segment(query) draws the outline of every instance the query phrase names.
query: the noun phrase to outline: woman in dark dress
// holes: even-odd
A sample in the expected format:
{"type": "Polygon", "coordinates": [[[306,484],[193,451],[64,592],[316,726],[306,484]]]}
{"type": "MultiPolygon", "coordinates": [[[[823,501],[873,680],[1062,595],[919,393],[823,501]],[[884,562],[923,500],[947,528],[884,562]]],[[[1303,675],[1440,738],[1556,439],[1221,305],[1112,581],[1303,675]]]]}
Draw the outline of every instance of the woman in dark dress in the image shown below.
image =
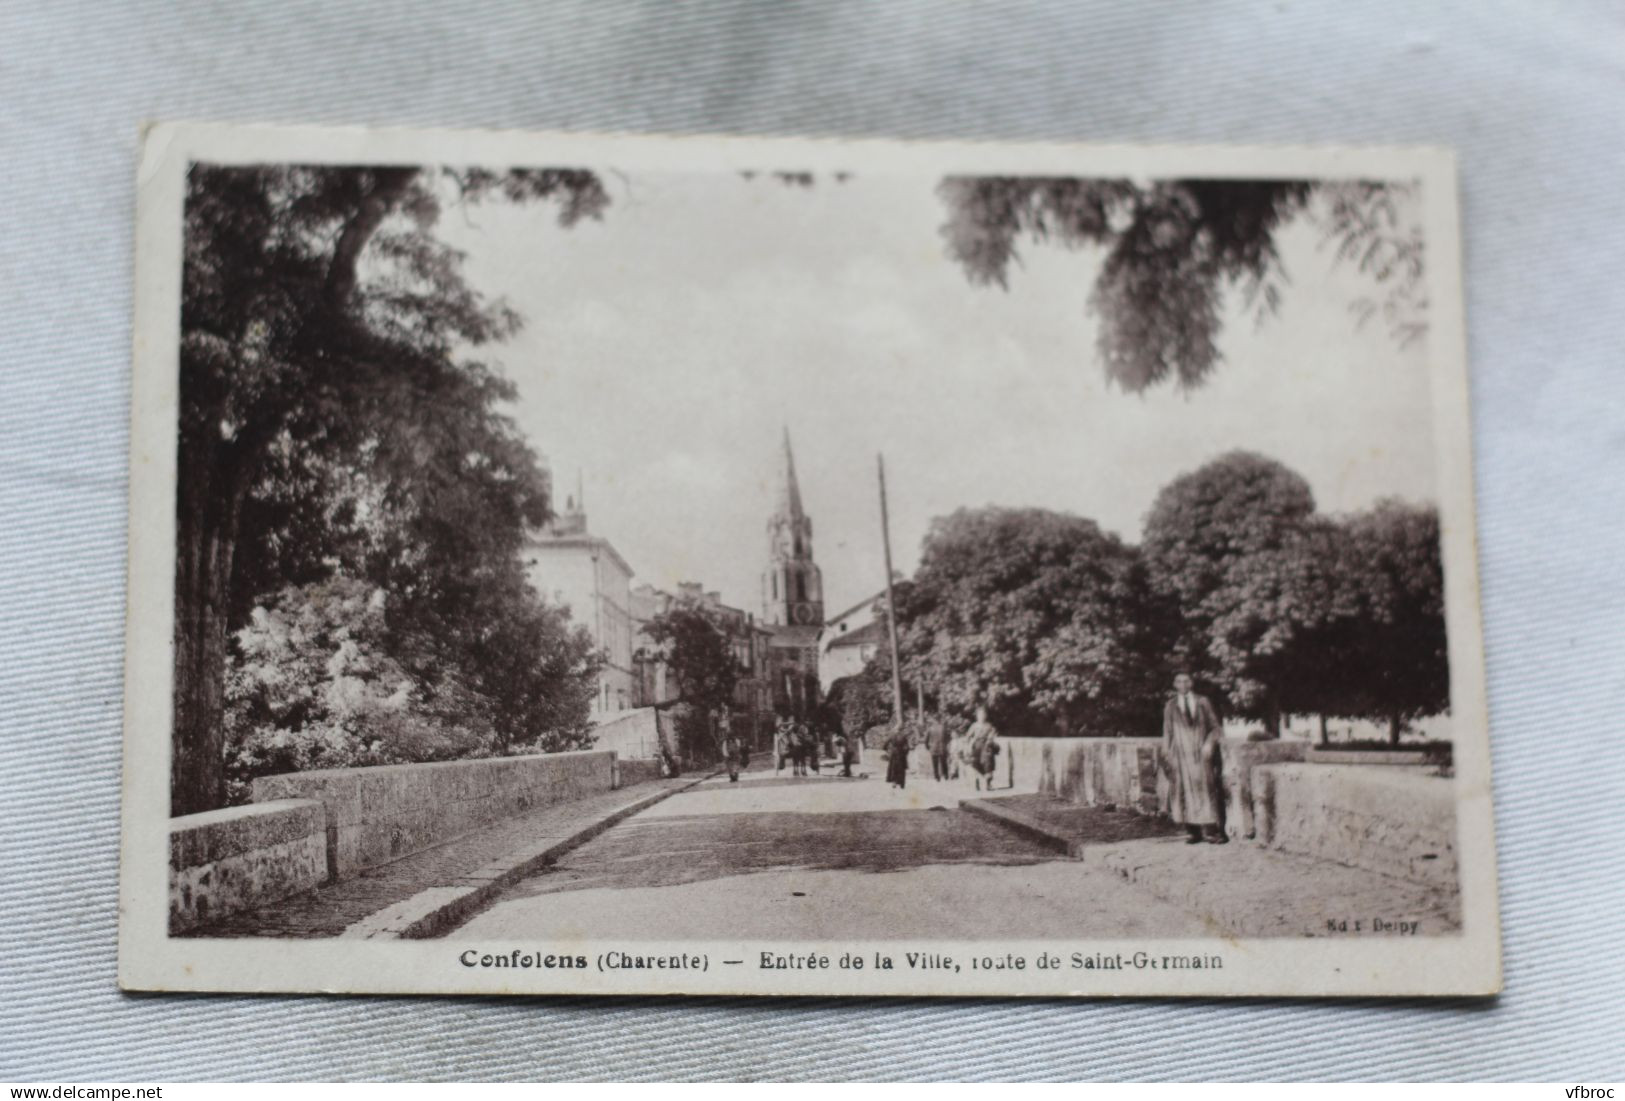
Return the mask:
{"type": "Polygon", "coordinates": [[[902,790],[906,785],[909,753],[911,748],[909,736],[906,730],[898,729],[887,742],[888,761],[887,772],[887,782],[902,790]]]}

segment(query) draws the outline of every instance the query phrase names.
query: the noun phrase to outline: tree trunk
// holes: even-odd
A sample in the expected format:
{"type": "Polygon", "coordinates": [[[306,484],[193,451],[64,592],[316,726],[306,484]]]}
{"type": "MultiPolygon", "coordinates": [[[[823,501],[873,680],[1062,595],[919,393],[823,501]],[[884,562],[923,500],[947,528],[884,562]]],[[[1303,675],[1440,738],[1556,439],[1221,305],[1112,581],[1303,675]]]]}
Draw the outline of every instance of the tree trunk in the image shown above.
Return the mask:
{"type": "Polygon", "coordinates": [[[1322,747],[1329,746],[1329,735],[1327,717],[1323,712],[1319,716],[1319,742],[1322,747]]]}
{"type": "Polygon", "coordinates": [[[224,764],[224,683],[229,602],[233,560],[246,481],[238,464],[220,461],[226,448],[182,441],[179,458],[177,504],[177,557],[175,591],[171,815],[184,815],[218,808],[226,804],[224,764]]]}
{"type": "MultiPolygon", "coordinates": [[[[222,807],[226,801],[224,765],[224,685],[233,563],[243,501],[258,469],[263,447],[282,429],[275,415],[243,416],[242,436],[226,442],[218,437],[222,415],[203,393],[187,393],[183,368],[182,425],[177,474],[176,565],[171,783],[171,815],[183,815],[222,807]]],[[[357,268],[362,252],[418,173],[416,168],[379,169],[372,188],[340,232],[328,270],[324,302],[307,316],[297,344],[321,330],[311,322],[326,311],[346,309],[357,283],[357,268]]]]}
{"type": "Polygon", "coordinates": [[[1396,746],[1400,745],[1401,735],[1401,720],[1400,715],[1396,712],[1392,712],[1389,717],[1389,738],[1391,745],[1396,746]]]}
{"type": "Polygon", "coordinates": [[[1265,717],[1266,733],[1273,739],[1279,739],[1281,735],[1281,727],[1282,715],[1278,697],[1272,691],[1267,697],[1265,717]]]}
{"type": "Polygon", "coordinates": [[[338,236],[329,268],[326,289],[328,307],[341,310],[347,305],[357,283],[357,269],[361,254],[387,216],[392,212],[419,170],[414,167],[396,167],[376,170],[372,189],[361,202],[338,236]]]}

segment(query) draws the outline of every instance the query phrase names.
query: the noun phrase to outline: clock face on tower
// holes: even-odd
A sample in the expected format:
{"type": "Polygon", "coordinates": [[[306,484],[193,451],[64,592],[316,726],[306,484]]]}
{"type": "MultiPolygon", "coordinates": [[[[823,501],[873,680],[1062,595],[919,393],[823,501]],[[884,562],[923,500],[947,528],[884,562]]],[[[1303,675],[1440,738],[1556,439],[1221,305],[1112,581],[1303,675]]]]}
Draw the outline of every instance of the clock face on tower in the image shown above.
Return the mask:
{"type": "Polygon", "coordinates": [[[814,609],[810,604],[796,603],[791,606],[791,619],[793,623],[807,625],[814,623],[815,619],[814,609]]]}

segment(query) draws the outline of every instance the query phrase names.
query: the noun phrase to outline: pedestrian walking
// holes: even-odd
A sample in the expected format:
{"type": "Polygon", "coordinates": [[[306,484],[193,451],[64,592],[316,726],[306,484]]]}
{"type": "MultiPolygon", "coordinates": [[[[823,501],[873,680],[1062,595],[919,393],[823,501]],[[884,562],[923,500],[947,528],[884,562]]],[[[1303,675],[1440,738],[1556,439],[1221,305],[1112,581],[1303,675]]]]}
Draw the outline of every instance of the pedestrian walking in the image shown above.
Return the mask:
{"type": "Polygon", "coordinates": [[[842,767],[841,775],[846,778],[852,778],[852,765],[856,762],[857,752],[857,735],[852,733],[843,733],[838,740],[838,745],[842,767]]]}
{"type": "Polygon", "coordinates": [[[774,745],[775,775],[779,774],[787,761],[793,766],[793,728],[788,718],[782,717],[776,723],[774,745]]]}
{"type": "Polygon", "coordinates": [[[1193,691],[1192,677],[1181,671],[1174,679],[1174,693],[1164,707],[1161,770],[1169,782],[1168,817],[1187,828],[1187,844],[1198,844],[1205,839],[1216,844],[1227,843],[1223,819],[1223,803],[1220,779],[1222,726],[1209,700],[1193,691]]]}
{"type": "Polygon", "coordinates": [[[933,779],[939,782],[951,779],[950,766],[951,734],[940,716],[931,716],[927,721],[925,740],[927,749],[931,758],[933,779]]]}
{"type": "Polygon", "coordinates": [[[909,733],[900,725],[887,741],[888,764],[887,771],[887,782],[901,790],[905,788],[908,769],[908,758],[911,747],[909,733]]]}
{"type": "Polygon", "coordinates": [[[728,771],[731,784],[738,782],[743,755],[743,745],[733,732],[731,711],[725,706],[718,716],[717,725],[723,761],[728,771]]]}
{"type": "Polygon", "coordinates": [[[803,777],[808,775],[808,759],[811,754],[811,735],[804,722],[794,722],[792,729],[792,737],[794,748],[794,775],[803,777]]]}
{"type": "Polygon", "coordinates": [[[965,734],[967,757],[972,769],[977,790],[992,790],[998,755],[1001,750],[996,729],[988,720],[986,707],[980,704],[976,709],[976,720],[965,734]]]}

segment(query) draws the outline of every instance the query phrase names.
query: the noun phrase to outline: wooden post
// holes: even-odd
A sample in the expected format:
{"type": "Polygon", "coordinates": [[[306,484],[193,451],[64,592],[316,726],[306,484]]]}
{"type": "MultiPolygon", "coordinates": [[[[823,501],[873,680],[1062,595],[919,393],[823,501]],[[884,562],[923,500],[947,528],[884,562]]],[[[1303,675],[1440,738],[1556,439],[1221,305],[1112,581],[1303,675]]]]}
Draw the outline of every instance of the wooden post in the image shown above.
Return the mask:
{"type": "Polygon", "coordinates": [[[892,683],[894,710],[893,729],[900,729],[903,717],[903,703],[900,673],[900,663],[896,624],[896,614],[892,578],[893,572],[889,533],[889,520],[883,455],[877,453],[877,460],[887,598],[889,643],[892,671],[892,683]]]}

